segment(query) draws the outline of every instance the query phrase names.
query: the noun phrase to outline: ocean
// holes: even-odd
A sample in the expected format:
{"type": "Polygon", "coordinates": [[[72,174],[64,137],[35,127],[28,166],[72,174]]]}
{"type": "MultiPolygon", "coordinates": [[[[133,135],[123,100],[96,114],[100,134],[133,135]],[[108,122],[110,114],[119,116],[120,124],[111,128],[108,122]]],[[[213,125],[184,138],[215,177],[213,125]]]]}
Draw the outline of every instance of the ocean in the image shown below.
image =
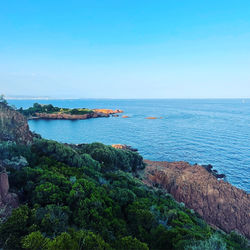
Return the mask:
{"type": "Polygon", "coordinates": [[[19,107],[27,108],[33,105],[34,102],[69,108],[96,108],[121,109],[125,112],[121,115],[129,116],[129,118],[115,117],[72,121],[66,120],[32,120],[28,122],[32,130],[46,138],[69,143],[82,143],[101,142],[105,144],[126,144],[138,149],[140,154],[146,159],[161,161],[186,161],[192,164],[196,163],[201,164],[212,164],[218,172],[226,174],[226,180],[249,193],[250,191],[250,99],[153,99],[137,100],[133,99],[129,100],[101,99],[79,99],[75,100],[8,100],[9,103],[19,107]],[[147,117],[163,117],[155,120],[145,119],[147,117]]]}

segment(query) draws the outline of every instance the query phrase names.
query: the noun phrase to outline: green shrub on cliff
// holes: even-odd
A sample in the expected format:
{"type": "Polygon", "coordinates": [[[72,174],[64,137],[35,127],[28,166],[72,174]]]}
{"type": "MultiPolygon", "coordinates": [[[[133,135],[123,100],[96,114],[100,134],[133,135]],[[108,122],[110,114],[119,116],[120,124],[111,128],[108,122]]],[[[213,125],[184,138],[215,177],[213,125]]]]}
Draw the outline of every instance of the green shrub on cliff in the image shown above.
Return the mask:
{"type": "MultiPolygon", "coordinates": [[[[146,187],[141,181],[133,177],[132,171],[143,166],[142,159],[137,153],[117,149],[97,143],[87,145],[73,146],[66,145],[42,139],[35,141],[31,147],[25,146],[11,145],[4,147],[5,157],[18,156],[24,155],[28,161],[28,165],[18,170],[12,168],[8,168],[11,189],[19,194],[20,200],[23,205],[13,211],[12,215],[0,226],[0,247],[7,249],[129,249],[139,249],[143,250],[150,249],[158,250],[175,249],[186,249],[190,247],[205,246],[209,243],[214,244],[215,231],[188,209],[178,203],[170,196],[161,191],[146,187]]],[[[243,249],[248,244],[237,236],[215,233],[220,236],[221,246],[225,245],[234,249],[243,249]]]]}
{"type": "Polygon", "coordinates": [[[40,139],[36,139],[33,144],[32,147],[32,151],[36,153],[40,156],[47,156],[52,158],[60,162],[62,162],[70,166],[80,167],[85,166],[97,167],[98,169],[99,164],[98,162],[94,160],[88,155],[80,154],[74,149],[69,146],[62,144],[59,143],[55,141],[49,140],[40,139]]]}
{"type": "Polygon", "coordinates": [[[105,171],[114,170],[118,170],[118,169],[131,172],[132,171],[134,172],[139,169],[143,169],[145,166],[144,162],[143,164],[143,159],[137,152],[133,152],[128,150],[116,149],[110,146],[107,146],[103,144],[99,143],[93,143],[91,144],[82,144],[79,148],[80,152],[86,153],[92,156],[92,158],[96,160],[102,164],[104,172],[105,171]]]}
{"type": "MultiPolygon", "coordinates": [[[[18,111],[25,116],[29,117],[30,116],[35,116],[36,113],[44,113],[48,114],[57,113],[64,113],[66,114],[77,115],[92,114],[93,112],[92,110],[88,109],[81,108],[77,109],[61,108],[53,106],[52,104],[44,105],[38,103],[34,103],[33,105],[34,106],[27,109],[20,108],[18,111]]],[[[4,102],[4,98],[3,100],[2,102],[4,102]]],[[[1,99],[0,101],[1,102],[1,99]]]]}
{"type": "Polygon", "coordinates": [[[6,104],[7,106],[7,102],[4,95],[2,93],[0,96],[0,103],[6,104]]]}
{"type": "Polygon", "coordinates": [[[88,109],[82,109],[78,108],[80,109],[71,109],[65,113],[68,113],[72,115],[80,115],[91,114],[94,112],[92,110],[88,109]]]}
{"type": "Polygon", "coordinates": [[[44,105],[36,103],[35,103],[32,105],[34,106],[24,110],[23,108],[18,109],[19,112],[25,116],[32,116],[36,113],[50,113],[59,112],[61,108],[55,107],[54,106],[50,104],[48,105],[44,105]]]}

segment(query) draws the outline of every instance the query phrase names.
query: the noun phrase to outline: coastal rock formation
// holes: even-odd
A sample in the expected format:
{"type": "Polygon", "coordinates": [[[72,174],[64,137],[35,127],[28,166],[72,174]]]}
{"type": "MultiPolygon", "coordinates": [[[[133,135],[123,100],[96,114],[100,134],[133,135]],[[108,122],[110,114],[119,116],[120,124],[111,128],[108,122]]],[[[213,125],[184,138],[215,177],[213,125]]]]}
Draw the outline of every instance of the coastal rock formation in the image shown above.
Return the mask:
{"type": "Polygon", "coordinates": [[[93,109],[94,112],[99,113],[110,114],[123,113],[123,111],[118,109],[117,110],[107,109],[93,109]]]}
{"type": "Polygon", "coordinates": [[[129,116],[123,115],[122,118],[129,118],[129,116]]]}
{"type": "Polygon", "coordinates": [[[146,117],[145,119],[153,120],[158,119],[163,119],[163,117],[146,117]]]}
{"type": "Polygon", "coordinates": [[[0,167],[0,218],[1,220],[7,217],[11,213],[12,209],[17,207],[19,203],[18,202],[18,197],[17,195],[13,193],[9,193],[9,185],[8,176],[5,170],[6,169],[1,166],[0,167]]]}
{"type": "Polygon", "coordinates": [[[0,141],[14,141],[18,143],[25,144],[32,142],[33,136],[34,135],[30,132],[27,120],[24,116],[10,107],[6,104],[4,103],[0,103],[0,141]]]}
{"type": "Polygon", "coordinates": [[[113,144],[112,147],[118,149],[129,150],[135,152],[139,151],[138,150],[134,148],[131,147],[131,146],[123,144],[113,144]]]}
{"type": "Polygon", "coordinates": [[[108,117],[110,117],[110,115],[118,113],[122,113],[124,111],[120,110],[102,109],[94,109],[93,112],[92,112],[85,114],[70,114],[57,112],[53,113],[36,113],[32,116],[29,117],[29,119],[55,119],[74,120],[83,120],[91,118],[108,117]]]}
{"type": "Polygon", "coordinates": [[[208,223],[217,227],[227,232],[234,230],[240,232],[250,239],[250,195],[243,191],[222,180],[218,180],[215,176],[207,171],[204,167],[197,165],[193,166],[186,162],[157,162],[145,160],[147,165],[145,171],[144,182],[148,185],[161,187],[173,195],[176,200],[180,202],[184,202],[187,207],[193,209],[205,219],[208,223]]]}

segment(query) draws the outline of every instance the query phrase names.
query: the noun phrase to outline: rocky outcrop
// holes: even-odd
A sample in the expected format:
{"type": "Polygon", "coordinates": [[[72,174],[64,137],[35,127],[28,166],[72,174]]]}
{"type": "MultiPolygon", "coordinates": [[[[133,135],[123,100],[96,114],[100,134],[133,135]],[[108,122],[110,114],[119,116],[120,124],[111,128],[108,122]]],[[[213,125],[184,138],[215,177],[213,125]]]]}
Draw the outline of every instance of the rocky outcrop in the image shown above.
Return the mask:
{"type": "Polygon", "coordinates": [[[148,185],[161,187],[173,195],[176,200],[180,202],[184,202],[187,207],[193,209],[205,219],[208,223],[217,227],[227,232],[234,230],[240,232],[250,239],[250,195],[243,191],[222,180],[218,180],[215,176],[207,171],[204,167],[197,165],[191,165],[185,162],[155,162],[146,160],[145,163],[147,164],[144,176],[144,182],[148,185]]]}
{"type": "Polygon", "coordinates": [[[99,113],[110,114],[108,115],[112,114],[123,113],[123,111],[118,109],[117,110],[107,109],[93,109],[94,112],[99,113]]]}
{"type": "Polygon", "coordinates": [[[6,104],[0,102],[0,141],[14,141],[18,143],[25,144],[32,142],[33,136],[34,135],[30,132],[27,120],[23,115],[13,109],[6,104]]]}
{"type": "Polygon", "coordinates": [[[151,119],[149,120],[159,119],[163,119],[163,117],[147,117],[144,119],[151,119]]]}
{"type": "Polygon", "coordinates": [[[131,146],[123,144],[113,144],[112,147],[118,149],[129,150],[135,152],[137,152],[139,150],[131,147],[131,146]]]}
{"type": "Polygon", "coordinates": [[[12,209],[17,207],[19,203],[18,201],[18,197],[17,195],[13,193],[9,193],[9,185],[8,176],[5,170],[6,169],[1,166],[0,167],[0,220],[2,220],[6,218],[11,213],[12,209]]]}

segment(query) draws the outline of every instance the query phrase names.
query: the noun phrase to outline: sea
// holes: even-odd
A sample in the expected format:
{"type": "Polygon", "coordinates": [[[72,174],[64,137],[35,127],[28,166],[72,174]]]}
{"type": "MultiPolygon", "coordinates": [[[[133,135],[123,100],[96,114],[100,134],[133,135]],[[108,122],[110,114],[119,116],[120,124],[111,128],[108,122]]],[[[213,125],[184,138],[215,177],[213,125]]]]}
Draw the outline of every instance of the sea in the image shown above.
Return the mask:
{"type": "Polygon", "coordinates": [[[158,161],[184,161],[194,164],[212,164],[217,171],[226,175],[226,181],[250,193],[250,99],[130,99],[123,100],[109,99],[77,99],[53,100],[7,100],[13,106],[27,108],[32,106],[35,102],[43,104],[52,104],[55,106],[69,108],[96,108],[119,109],[125,111],[118,117],[100,118],[84,120],[30,120],[29,125],[31,130],[41,135],[45,138],[54,140],[65,143],[84,143],[101,142],[108,145],[115,144],[126,144],[138,149],[139,153],[146,159],[158,161]],[[160,119],[145,119],[148,117],[156,117],[160,119]],[[122,118],[122,115],[128,116],[128,118],[122,118]]]}

